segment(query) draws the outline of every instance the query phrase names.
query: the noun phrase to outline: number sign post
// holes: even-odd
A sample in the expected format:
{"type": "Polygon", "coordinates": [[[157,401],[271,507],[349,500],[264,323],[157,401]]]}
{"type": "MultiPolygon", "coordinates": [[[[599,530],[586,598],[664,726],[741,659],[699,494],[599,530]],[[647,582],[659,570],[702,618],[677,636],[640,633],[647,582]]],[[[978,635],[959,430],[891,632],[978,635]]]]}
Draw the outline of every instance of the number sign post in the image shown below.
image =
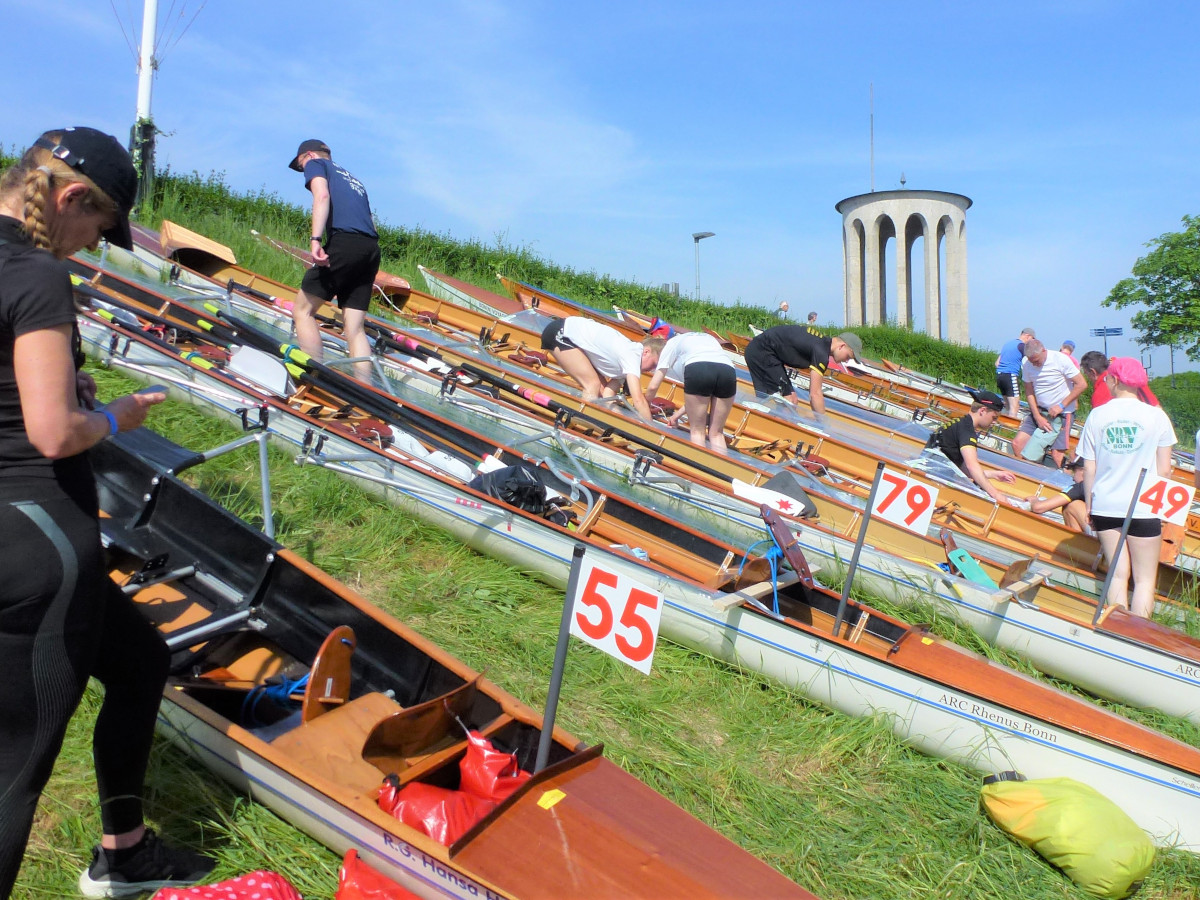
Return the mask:
{"type": "Polygon", "coordinates": [[[839,635],[851,587],[871,517],[875,516],[920,534],[924,534],[928,529],[937,496],[937,489],[900,474],[885,470],[885,465],[881,460],[878,464],[867,502],[865,515],[859,530],[840,600],[833,633],[835,637],[839,635]],[[881,484],[886,486],[881,492],[881,484]]]}
{"type": "Polygon", "coordinates": [[[542,770],[547,763],[570,635],[575,636],[646,674],[650,671],[664,599],[659,593],[630,578],[584,558],[585,545],[577,544],[574,549],[551,681],[535,765],[535,772],[542,770]]]}
{"type": "Polygon", "coordinates": [[[1137,503],[1134,508],[1134,518],[1156,517],[1172,524],[1186,526],[1188,516],[1193,500],[1194,488],[1156,475],[1139,494],[1137,503]]]}
{"type": "Polygon", "coordinates": [[[872,515],[922,535],[928,530],[938,492],[936,488],[893,472],[884,470],[881,477],[884,488],[883,496],[877,498],[872,511],[872,515]]]}
{"type": "Polygon", "coordinates": [[[610,571],[601,565],[585,559],[581,567],[579,582],[575,595],[566,598],[573,607],[570,622],[570,633],[584,641],[646,674],[650,672],[662,607],[662,595],[631,579],[610,571]]]}

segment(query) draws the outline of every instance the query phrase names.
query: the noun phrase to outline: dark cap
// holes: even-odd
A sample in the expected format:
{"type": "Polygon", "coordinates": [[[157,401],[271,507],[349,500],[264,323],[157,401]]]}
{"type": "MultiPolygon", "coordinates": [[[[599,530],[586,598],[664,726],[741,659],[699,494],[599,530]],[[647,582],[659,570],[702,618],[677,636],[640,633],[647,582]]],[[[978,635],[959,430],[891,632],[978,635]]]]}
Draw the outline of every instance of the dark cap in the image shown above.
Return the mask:
{"type": "Polygon", "coordinates": [[[92,181],[96,187],[111,199],[117,208],[117,220],[114,226],[104,231],[103,236],[108,242],[126,249],[133,248],[128,217],[136,198],[138,177],[130,155],[115,137],[90,127],[61,128],[61,136],[58,140],[44,136],[35,141],[34,146],[50,150],[52,155],[92,181]]]}
{"type": "Polygon", "coordinates": [[[993,392],[982,390],[975,394],[974,401],[982,406],[993,410],[999,412],[1003,410],[1005,406],[1005,401],[998,395],[993,392]]]}
{"type": "Polygon", "coordinates": [[[316,139],[309,139],[302,142],[299,146],[294,157],[289,164],[289,168],[296,171],[303,171],[303,169],[298,163],[299,156],[307,152],[323,152],[331,155],[330,149],[323,141],[316,139]]]}
{"type": "Polygon", "coordinates": [[[1074,470],[1083,466],[1084,462],[1083,458],[1078,456],[1066,461],[1062,465],[1063,470],[1074,470]]]}
{"type": "Polygon", "coordinates": [[[836,336],[851,349],[854,360],[861,362],[863,350],[861,338],[857,335],[851,332],[845,332],[836,336]]]}

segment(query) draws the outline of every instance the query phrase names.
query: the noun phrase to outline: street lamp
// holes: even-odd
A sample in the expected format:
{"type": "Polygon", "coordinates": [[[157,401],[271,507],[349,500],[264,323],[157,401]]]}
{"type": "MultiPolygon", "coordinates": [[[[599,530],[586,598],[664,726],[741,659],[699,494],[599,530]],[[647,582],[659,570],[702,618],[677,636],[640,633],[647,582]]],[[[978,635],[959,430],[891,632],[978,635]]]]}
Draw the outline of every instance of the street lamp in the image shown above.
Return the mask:
{"type": "Polygon", "coordinates": [[[700,296],[699,252],[699,242],[703,239],[715,236],[715,233],[706,231],[707,232],[697,232],[692,235],[695,245],[695,280],[696,284],[695,291],[695,299],[699,302],[700,296]]]}

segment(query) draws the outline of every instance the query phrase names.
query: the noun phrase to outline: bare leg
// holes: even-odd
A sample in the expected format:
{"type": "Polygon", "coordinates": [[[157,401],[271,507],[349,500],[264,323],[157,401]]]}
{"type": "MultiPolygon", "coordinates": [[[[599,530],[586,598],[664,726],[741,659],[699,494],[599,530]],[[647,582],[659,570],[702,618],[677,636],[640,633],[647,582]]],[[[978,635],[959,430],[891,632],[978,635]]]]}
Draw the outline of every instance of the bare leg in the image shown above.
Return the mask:
{"type": "Polygon", "coordinates": [[[553,352],[556,360],[566,373],[580,385],[585,400],[595,400],[601,395],[602,385],[600,377],[585,353],[577,348],[556,348],[553,352]]]}
{"type": "Polygon", "coordinates": [[[1156,580],[1161,544],[1161,535],[1153,537],[1127,537],[1128,553],[1132,561],[1133,587],[1131,609],[1134,615],[1149,618],[1154,609],[1156,580]]]}
{"type": "Polygon", "coordinates": [[[1083,501],[1076,500],[1068,503],[1063,512],[1063,519],[1068,528],[1074,532],[1086,533],[1088,530],[1088,525],[1086,515],[1086,507],[1083,501]]]}
{"type": "Polygon", "coordinates": [[[1018,432],[1013,439],[1012,444],[1014,457],[1020,457],[1024,448],[1032,437],[1032,435],[1022,432],[1018,432]]]}
{"type": "Polygon", "coordinates": [[[140,841],[145,833],[146,828],[143,823],[133,830],[116,834],[103,833],[101,840],[101,846],[110,850],[126,849],[134,846],[140,841]]]}
{"type": "MultiPolygon", "coordinates": [[[[1120,535],[1120,529],[1106,529],[1098,532],[1097,536],[1109,566],[1114,571],[1107,597],[1108,603],[1129,609],[1128,588],[1130,572],[1130,558],[1128,544],[1123,548],[1120,560],[1114,563],[1113,557],[1120,535]]],[[[1157,566],[1157,555],[1154,562],[1157,566]]]]}
{"type": "Polygon", "coordinates": [[[709,398],[701,395],[685,394],[684,401],[684,408],[687,415],[691,442],[702,447],[706,446],[705,436],[707,427],[709,411],[709,398]]]}
{"type": "MultiPolygon", "coordinates": [[[[366,314],[366,310],[346,309],[343,313],[343,335],[347,341],[349,355],[353,357],[364,357],[369,356],[371,352],[369,340],[366,335],[364,325],[366,314]]],[[[370,381],[371,375],[371,364],[367,362],[355,363],[355,375],[363,380],[370,381]]]]}
{"type": "Polygon", "coordinates": [[[298,343],[301,349],[318,362],[323,359],[323,352],[320,329],[314,316],[322,301],[299,290],[296,295],[292,313],[298,343]]]}
{"type": "Polygon", "coordinates": [[[709,447],[715,452],[721,455],[727,455],[727,447],[724,432],[724,428],[734,404],[734,397],[722,399],[718,398],[712,398],[708,432],[709,447]]]}

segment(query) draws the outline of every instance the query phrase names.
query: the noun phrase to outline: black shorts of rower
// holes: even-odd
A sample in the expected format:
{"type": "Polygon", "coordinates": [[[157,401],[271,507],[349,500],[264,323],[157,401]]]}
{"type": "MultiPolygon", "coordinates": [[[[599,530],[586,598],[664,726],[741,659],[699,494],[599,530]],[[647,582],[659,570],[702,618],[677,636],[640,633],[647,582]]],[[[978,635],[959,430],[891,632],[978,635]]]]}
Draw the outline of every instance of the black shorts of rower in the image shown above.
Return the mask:
{"type": "Polygon", "coordinates": [[[693,362],[684,367],[684,393],[687,395],[725,399],[734,397],[736,393],[736,370],[731,366],[716,362],[693,362]]]}
{"type": "Polygon", "coordinates": [[[306,294],[331,303],[335,298],[341,309],[368,310],[373,290],[374,280],[379,270],[380,254],[378,239],[361,233],[338,231],[332,233],[325,247],[329,260],[329,266],[313,266],[304,275],[301,288],[306,294]]]}
{"type": "Polygon", "coordinates": [[[998,391],[1003,397],[1014,397],[1019,396],[1018,389],[1018,381],[1019,377],[1018,373],[1009,373],[997,372],[995,378],[998,391]]]}
{"type": "MultiPolygon", "coordinates": [[[[1135,518],[1130,521],[1129,537],[1144,538],[1159,537],[1162,532],[1162,520],[1157,518],[1135,518]]],[[[1093,514],[1091,518],[1092,527],[1096,532],[1121,529],[1124,521],[1122,517],[1101,516],[1093,514]]]]}
{"type": "Polygon", "coordinates": [[[558,349],[578,349],[577,345],[561,334],[565,324],[565,319],[554,317],[542,331],[540,346],[542,350],[552,351],[558,349]]]}

